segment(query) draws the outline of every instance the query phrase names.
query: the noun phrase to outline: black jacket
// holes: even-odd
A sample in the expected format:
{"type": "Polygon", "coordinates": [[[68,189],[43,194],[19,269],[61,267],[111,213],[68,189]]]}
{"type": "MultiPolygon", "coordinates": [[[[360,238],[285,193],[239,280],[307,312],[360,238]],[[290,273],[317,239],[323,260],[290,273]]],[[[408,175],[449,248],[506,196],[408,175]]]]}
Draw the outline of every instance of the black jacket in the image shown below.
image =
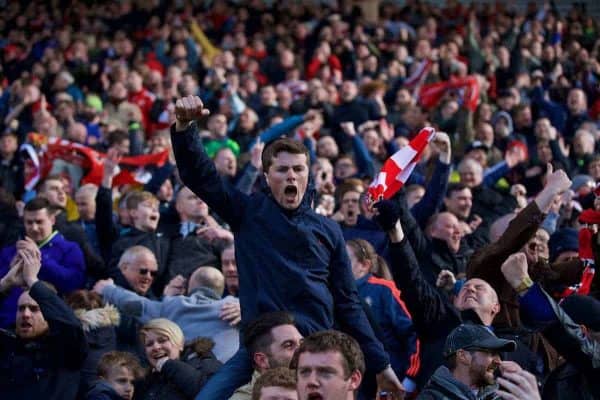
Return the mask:
{"type": "Polygon", "coordinates": [[[106,267],[101,257],[94,250],[88,241],[86,233],[82,226],[79,224],[67,221],[65,212],[62,212],[56,216],[55,229],[59,231],[67,240],[77,243],[81,249],[83,253],[86,266],[86,275],[94,281],[100,279],[104,279],[108,277],[106,267]]]}
{"type": "Polygon", "coordinates": [[[220,252],[222,248],[218,243],[212,243],[198,236],[194,232],[184,237],[180,233],[171,238],[167,263],[167,282],[175,276],[179,274],[187,278],[200,266],[209,266],[220,267],[220,252]]]}
{"type": "Polygon", "coordinates": [[[206,382],[222,365],[215,357],[211,350],[214,342],[201,337],[185,348],[179,360],[168,360],[163,366],[160,372],[153,370],[136,390],[135,398],[143,400],[157,399],[166,400],[194,399],[206,382]]]}
{"type": "Polygon", "coordinates": [[[423,390],[416,399],[419,400],[495,400],[500,398],[495,394],[496,386],[487,387],[482,389],[476,394],[471,391],[471,388],[455,379],[447,367],[441,365],[435,372],[423,390]]]}
{"type": "Polygon", "coordinates": [[[117,394],[118,393],[104,381],[100,380],[96,380],[93,384],[91,388],[83,398],[86,400],[123,400],[123,398],[117,394]]]}
{"type": "Polygon", "coordinates": [[[158,265],[158,272],[152,285],[152,289],[155,294],[161,294],[165,285],[168,283],[167,279],[168,275],[167,266],[167,262],[169,250],[169,239],[161,234],[154,232],[144,232],[132,227],[124,231],[112,246],[111,257],[109,264],[109,275],[114,278],[118,271],[118,262],[124,252],[129,248],[133,246],[140,245],[150,249],[155,255],[158,265]]]}
{"type": "Polygon", "coordinates": [[[81,324],[70,308],[63,301],[41,282],[37,282],[30,290],[31,297],[38,302],[42,313],[49,326],[49,331],[43,336],[33,340],[26,341],[19,338],[13,333],[5,330],[0,330],[0,393],[2,398],[11,400],[48,399],[67,400],[76,398],[81,367],[88,351],[86,340],[81,324]]]}

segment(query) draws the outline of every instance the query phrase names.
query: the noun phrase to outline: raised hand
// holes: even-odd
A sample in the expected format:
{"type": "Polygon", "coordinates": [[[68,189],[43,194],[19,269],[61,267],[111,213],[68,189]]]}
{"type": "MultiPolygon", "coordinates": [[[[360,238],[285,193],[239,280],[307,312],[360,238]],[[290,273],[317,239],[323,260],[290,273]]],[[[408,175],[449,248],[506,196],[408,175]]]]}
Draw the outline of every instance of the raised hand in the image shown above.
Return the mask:
{"type": "Polygon", "coordinates": [[[344,122],[340,123],[340,126],[344,133],[351,137],[353,137],[356,135],[356,131],[354,122],[350,121],[346,121],[348,122],[344,122]]]}
{"type": "Polygon", "coordinates": [[[260,139],[260,137],[258,137],[256,142],[254,146],[252,147],[251,152],[251,159],[250,161],[252,166],[254,166],[257,170],[261,170],[262,168],[262,154],[265,144],[260,139]]]}
{"type": "Polygon", "coordinates": [[[524,278],[529,276],[528,272],[528,268],[527,259],[525,254],[521,252],[510,255],[505,262],[501,265],[501,270],[507,282],[515,289],[519,287],[524,278]]]}
{"type": "Polygon", "coordinates": [[[176,275],[165,287],[163,293],[164,296],[173,296],[184,295],[186,292],[186,279],[181,275],[176,275]]]}
{"type": "Polygon", "coordinates": [[[180,131],[184,130],[189,122],[210,114],[210,111],[204,107],[202,100],[197,96],[187,96],[177,100],[175,104],[176,131],[180,131]]]}
{"type": "Polygon", "coordinates": [[[439,156],[439,160],[446,164],[449,164],[451,160],[451,146],[450,139],[447,133],[443,132],[436,132],[435,137],[432,142],[433,146],[437,149],[439,156]]]}

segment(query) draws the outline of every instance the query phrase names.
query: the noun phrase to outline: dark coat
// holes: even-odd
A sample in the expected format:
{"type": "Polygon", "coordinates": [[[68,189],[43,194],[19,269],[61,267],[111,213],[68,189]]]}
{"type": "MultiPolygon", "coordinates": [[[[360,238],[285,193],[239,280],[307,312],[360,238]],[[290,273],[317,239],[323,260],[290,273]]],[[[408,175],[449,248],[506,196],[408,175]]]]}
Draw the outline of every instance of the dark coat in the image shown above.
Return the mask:
{"type": "Polygon", "coordinates": [[[155,256],[158,264],[158,271],[151,288],[156,295],[162,293],[164,286],[168,283],[167,262],[169,250],[169,238],[155,232],[144,232],[130,226],[130,228],[121,234],[112,247],[111,256],[111,260],[109,264],[109,275],[114,278],[118,271],[118,262],[124,252],[129,248],[133,246],[140,245],[145,247],[151,250],[155,256]]]}
{"type": "Polygon", "coordinates": [[[67,240],[76,243],[82,251],[86,267],[87,276],[95,280],[108,278],[106,266],[100,255],[96,253],[89,241],[88,242],[86,231],[79,223],[66,221],[66,213],[62,212],[56,216],[55,229],[59,231],[64,237],[67,240]]]}
{"type": "Polygon", "coordinates": [[[192,123],[185,132],[176,132],[173,125],[171,135],[174,152],[182,181],[228,223],[234,233],[236,257],[240,285],[239,294],[243,319],[248,321],[267,311],[285,310],[294,314],[299,331],[304,335],[332,328],[334,324],[334,315],[341,328],[357,340],[365,353],[368,368],[381,372],[389,363],[389,358],[380,342],[376,339],[361,306],[341,231],[337,223],[316,213],[310,207],[314,193],[311,189],[305,194],[301,204],[296,210],[285,210],[277,203],[268,189],[248,196],[223,183],[198,139],[198,127],[192,123]]]}
{"type": "Polygon", "coordinates": [[[86,394],[93,386],[97,376],[97,365],[102,355],[107,352],[116,350],[117,346],[116,329],[120,321],[120,316],[118,311],[113,305],[108,305],[102,308],[87,310],[79,309],[74,312],[82,323],[89,349],[88,354],[81,369],[80,394],[86,394]]]}
{"type": "Polygon", "coordinates": [[[187,278],[200,266],[213,266],[219,268],[220,264],[220,252],[222,247],[215,243],[212,243],[198,236],[194,232],[184,237],[179,234],[171,238],[167,266],[167,282],[175,276],[179,274],[187,278]]]}
{"type": "Polygon", "coordinates": [[[37,282],[30,290],[30,295],[39,305],[42,313],[49,326],[48,333],[34,340],[25,341],[17,337],[14,333],[0,330],[0,391],[3,399],[19,400],[38,399],[48,399],[67,400],[76,398],[81,367],[87,354],[87,345],[84,333],[79,321],[72,311],[63,301],[41,282],[37,282]]]}
{"type": "MultiPolygon", "coordinates": [[[[40,249],[42,256],[42,265],[39,274],[39,279],[46,281],[54,285],[60,294],[66,294],[74,290],[83,288],[85,281],[85,268],[83,255],[80,248],[76,243],[66,240],[60,233],[56,233],[49,242],[43,245],[40,249]]],[[[5,328],[14,324],[18,298],[22,292],[22,288],[13,288],[8,295],[0,307],[0,326],[5,328]]],[[[16,248],[14,245],[5,248],[0,251],[0,277],[6,275],[11,261],[16,253],[16,248]]]]}
{"type": "Polygon", "coordinates": [[[471,213],[479,216],[490,225],[498,218],[511,212],[516,208],[516,202],[513,196],[504,195],[491,188],[487,187],[483,184],[471,189],[473,198],[471,213]]]}
{"type": "Polygon", "coordinates": [[[500,398],[495,394],[496,386],[488,387],[481,389],[478,394],[473,393],[470,387],[456,380],[446,366],[442,366],[437,369],[423,390],[416,399],[421,400],[494,400],[500,398]]]}
{"type": "MultiPolygon", "coordinates": [[[[518,295],[506,281],[501,271],[501,265],[510,255],[517,252],[532,238],[543,221],[545,216],[538,207],[534,200],[525,208],[518,213],[499,240],[480,249],[471,257],[467,270],[467,279],[480,278],[489,283],[496,291],[498,295],[501,309],[494,321],[494,326],[501,331],[522,329],[519,310],[518,295]]],[[[534,265],[529,267],[529,274],[533,280],[539,282],[546,288],[553,292],[555,288],[569,286],[579,281],[583,267],[580,260],[572,260],[568,262],[549,264],[545,261],[540,261],[534,265]]],[[[531,344],[532,350],[543,356],[545,365],[551,370],[557,366],[557,354],[541,335],[535,334],[525,341],[531,344]]]]}
{"type": "Polygon", "coordinates": [[[212,341],[204,338],[200,338],[185,348],[180,360],[168,360],[163,366],[160,372],[153,370],[136,390],[135,398],[143,400],[159,399],[162,400],[176,400],[193,399],[207,381],[222,365],[215,357],[211,350],[213,345],[212,341]]]}
{"type": "Polygon", "coordinates": [[[84,398],[86,400],[123,400],[121,396],[118,395],[116,391],[105,382],[101,380],[96,380],[93,384],[91,388],[87,393],[84,398]]]}

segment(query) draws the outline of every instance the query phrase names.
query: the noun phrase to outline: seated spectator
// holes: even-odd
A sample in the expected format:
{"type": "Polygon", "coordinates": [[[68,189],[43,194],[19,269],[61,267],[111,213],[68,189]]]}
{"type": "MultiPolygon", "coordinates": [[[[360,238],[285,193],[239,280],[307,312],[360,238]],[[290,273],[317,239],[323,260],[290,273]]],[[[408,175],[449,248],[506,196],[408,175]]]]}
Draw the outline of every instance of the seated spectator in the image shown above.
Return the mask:
{"type": "Polygon", "coordinates": [[[298,394],[296,389],[297,385],[297,380],[294,371],[293,371],[286,367],[279,367],[268,370],[257,379],[252,392],[251,400],[298,400],[298,394]]]}
{"type": "MultiPolygon", "coordinates": [[[[13,266],[22,258],[21,253],[24,250],[30,251],[40,258],[41,262],[40,278],[54,285],[60,295],[67,294],[72,291],[83,287],[85,280],[85,266],[82,251],[76,243],[68,241],[57,231],[53,230],[55,219],[50,211],[50,203],[45,198],[36,198],[25,205],[23,218],[26,237],[15,244],[0,250],[0,276],[6,275],[13,266]]],[[[7,294],[0,308],[0,327],[10,327],[14,322],[15,312],[22,289],[17,286],[12,288],[7,294]]]]}
{"type": "Polygon", "coordinates": [[[88,354],[81,369],[80,395],[87,393],[91,388],[96,376],[96,366],[103,355],[108,352],[116,350],[117,344],[116,328],[119,324],[120,320],[120,316],[118,311],[114,306],[104,304],[100,295],[91,291],[83,290],[78,290],[67,296],[66,302],[74,312],[77,317],[81,322],[89,348],[88,354]]]}
{"type": "Polygon", "coordinates": [[[151,371],[140,385],[137,398],[144,400],[155,399],[189,399],[194,397],[211,375],[215,373],[221,365],[211,352],[212,342],[205,343],[197,342],[189,348],[184,348],[184,335],[178,325],[165,318],[150,319],[140,330],[140,338],[145,349],[146,357],[151,367],[151,371]]]}
{"type": "Polygon", "coordinates": [[[287,368],[295,351],[302,340],[302,336],[295,327],[293,316],[285,312],[271,312],[264,314],[258,318],[248,323],[244,330],[244,344],[253,362],[254,372],[251,381],[245,385],[238,388],[230,398],[230,400],[249,400],[254,397],[256,381],[267,372],[273,369],[282,367],[287,368]]]}
{"type": "Polygon", "coordinates": [[[144,372],[138,361],[132,354],[125,352],[112,351],[103,354],[97,364],[96,372],[97,380],[87,394],[84,400],[132,400],[135,393],[135,382],[144,377],[144,372]]]}
{"type": "Polygon", "coordinates": [[[16,325],[14,333],[0,329],[0,392],[4,399],[35,399],[39,398],[69,400],[76,399],[81,368],[87,354],[87,344],[81,324],[73,312],[47,284],[39,280],[43,256],[32,247],[28,246],[19,250],[18,259],[0,282],[0,301],[6,302],[6,295],[18,287],[19,293],[16,310],[16,325]],[[26,287],[26,291],[22,291],[20,287],[26,287]]]}
{"type": "Polygon", "coordinates": [[[116,305],[122,314],[130,315],[143,324],[153,318],[167,318],[178,324],[183,331],[188,342],[199,337],[207,337],[214,341],[215,345],[214,353],[220,361],[225,362],[236,352],[239,346],[239,333],[235,326],[240,322],[239,300],[232,297],[221,299],[224,289],[224,279],[222,274],[216,269],[212,267],[200,267],[189,277],[187,296],[176,296],[166,297],[161,301],[154,301],[128,290],[116,286],[111,279],[97,282],[93,290],[102,296],[106,302],[116,305]]]}
{"type": "Polygon", "coordinates": [[[320,399],[327,400],[335,399],[352,400],[356,398],[356,393],[361,383],[365,368],[364,357],[357,342],[351,336],[335,331],[321,331],[305,337],[300,346],[296,351],[292,359],[290,368],[296,370],[298,398],[300,400],[320,399]],[[328,371],[324,377],[323,371],[328,371]]]}

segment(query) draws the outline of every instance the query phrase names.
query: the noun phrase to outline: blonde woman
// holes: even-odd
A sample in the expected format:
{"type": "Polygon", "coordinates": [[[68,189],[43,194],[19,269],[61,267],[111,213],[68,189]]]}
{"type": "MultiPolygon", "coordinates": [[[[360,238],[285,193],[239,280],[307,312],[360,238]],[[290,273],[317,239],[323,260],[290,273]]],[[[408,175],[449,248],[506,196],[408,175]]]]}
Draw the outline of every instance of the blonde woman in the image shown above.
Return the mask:
{"type": "Polygon", "coordinates": [[[151,370],[142,384],[139,391],[139,399],[164,399],[168,400],[193,399],[211,375],[220,368],[221,364],[215,357],[211,350],[214,343],[208,339],[200,338],[185,347],[183,333],[179,326],[168,319],[159,318],[148,321],[140,330],[140,338],[151,370]]]}

